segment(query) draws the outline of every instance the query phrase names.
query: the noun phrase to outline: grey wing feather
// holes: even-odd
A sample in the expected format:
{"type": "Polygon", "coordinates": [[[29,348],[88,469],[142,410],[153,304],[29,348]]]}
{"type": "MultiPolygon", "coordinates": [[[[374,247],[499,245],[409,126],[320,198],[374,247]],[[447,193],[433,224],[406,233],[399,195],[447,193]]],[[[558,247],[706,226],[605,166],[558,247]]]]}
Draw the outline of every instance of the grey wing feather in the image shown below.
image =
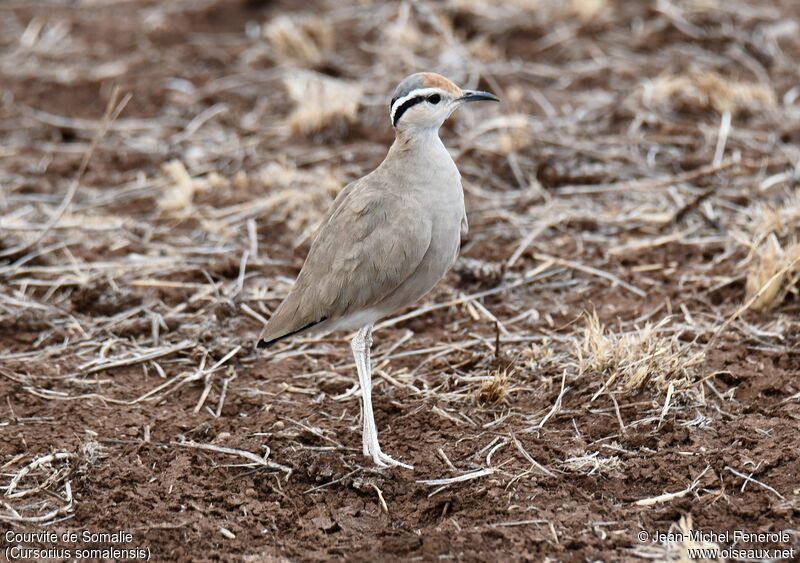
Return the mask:
{"type": "Polygon", "coordinates": [[[265,327],[261,339],[271,341],[313,325],[324,320],[333,320],[378,304],[399,287],[413,274],[422,261],[430,245],[432,233],[430,216],[401,194],[395,194],[368,176],[344,188],[336,199],[326,219],[318,230],[295,285],[265,327]]]}

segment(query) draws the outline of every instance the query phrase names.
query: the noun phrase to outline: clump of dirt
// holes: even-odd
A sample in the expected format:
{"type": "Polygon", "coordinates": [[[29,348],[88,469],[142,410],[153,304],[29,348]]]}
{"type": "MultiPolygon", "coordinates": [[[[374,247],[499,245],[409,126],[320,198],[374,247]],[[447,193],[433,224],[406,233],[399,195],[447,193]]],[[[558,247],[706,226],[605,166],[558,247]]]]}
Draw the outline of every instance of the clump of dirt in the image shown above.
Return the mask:
{"type": "Polygon", "coordinates": [[[85,315],[96,316],[110,316],[125,311],[142,303],[142,298],[134,293],[115,291],[110,287],[97,284],[91,284],[79,288],[71,297],[72,309],[85,315]]]}

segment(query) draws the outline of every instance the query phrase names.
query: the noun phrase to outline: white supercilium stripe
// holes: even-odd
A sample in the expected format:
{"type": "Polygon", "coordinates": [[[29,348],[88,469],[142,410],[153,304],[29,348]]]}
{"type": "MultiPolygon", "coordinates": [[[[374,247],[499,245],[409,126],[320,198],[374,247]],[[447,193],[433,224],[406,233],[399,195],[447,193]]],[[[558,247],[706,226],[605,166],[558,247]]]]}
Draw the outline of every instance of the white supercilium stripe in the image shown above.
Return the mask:
{"type": "Polygon", "coordinates": [[[394,122],[394,117],[397,110],[403,103],[418,96],[425,96],[437,93],[442,94],[446,92],[439,88],[420,88],[412,91],[407,95],[396,100],[391,109],[390,114],[390,119],[393,124],[394,122]]]}

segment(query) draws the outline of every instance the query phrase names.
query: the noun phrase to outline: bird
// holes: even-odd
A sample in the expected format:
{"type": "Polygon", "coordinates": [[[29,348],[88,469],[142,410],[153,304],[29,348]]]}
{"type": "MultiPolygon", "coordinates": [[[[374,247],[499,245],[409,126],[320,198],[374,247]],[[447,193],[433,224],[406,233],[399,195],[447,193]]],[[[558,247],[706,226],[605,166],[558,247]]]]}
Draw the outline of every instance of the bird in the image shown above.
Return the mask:
{"type": "Polygon", "coordinates": [[[268,347],[279,341],[313,331],[328,332],[340,330],[356,331],[351,344],[361,391],[362,433],[362,451],[380,468],[396,466],[413,469],[411,465],[396,460],[381,450],[373,411],[370,354],[373,325],[381,319],[418,301],[437,284],[457,258],[462,238],[468,229],[461,176],[453,159],[439,136],[439,129],[452,113],[464,103],[480,101],[501,101],[493,93],[462,89],[444,76],[430,72],[419,72],[403,78],[395,90],[388,110],[396,138],[382,163],[369,174],[347,185],[340,191],[315,234],[305,261],[292,288],[264,326],[257,343],[258,348],[268,347]]]}

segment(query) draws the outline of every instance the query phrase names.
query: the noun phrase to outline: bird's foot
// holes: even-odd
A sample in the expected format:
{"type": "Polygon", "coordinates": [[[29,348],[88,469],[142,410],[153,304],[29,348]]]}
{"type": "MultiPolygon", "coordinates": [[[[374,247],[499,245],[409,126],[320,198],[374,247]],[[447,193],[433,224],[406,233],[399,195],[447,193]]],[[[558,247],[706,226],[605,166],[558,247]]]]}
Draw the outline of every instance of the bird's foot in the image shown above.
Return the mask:
{"type": "Polygon", "coordinates": [[[390,456],[382,452],[379,447],[365,454],[369,457],[372,457],[374,463],[379,467],[385,468],[390,467],[397,466],[412,470],[414,469],[412,465],[406,464],[396,460],[390,456]]]}

